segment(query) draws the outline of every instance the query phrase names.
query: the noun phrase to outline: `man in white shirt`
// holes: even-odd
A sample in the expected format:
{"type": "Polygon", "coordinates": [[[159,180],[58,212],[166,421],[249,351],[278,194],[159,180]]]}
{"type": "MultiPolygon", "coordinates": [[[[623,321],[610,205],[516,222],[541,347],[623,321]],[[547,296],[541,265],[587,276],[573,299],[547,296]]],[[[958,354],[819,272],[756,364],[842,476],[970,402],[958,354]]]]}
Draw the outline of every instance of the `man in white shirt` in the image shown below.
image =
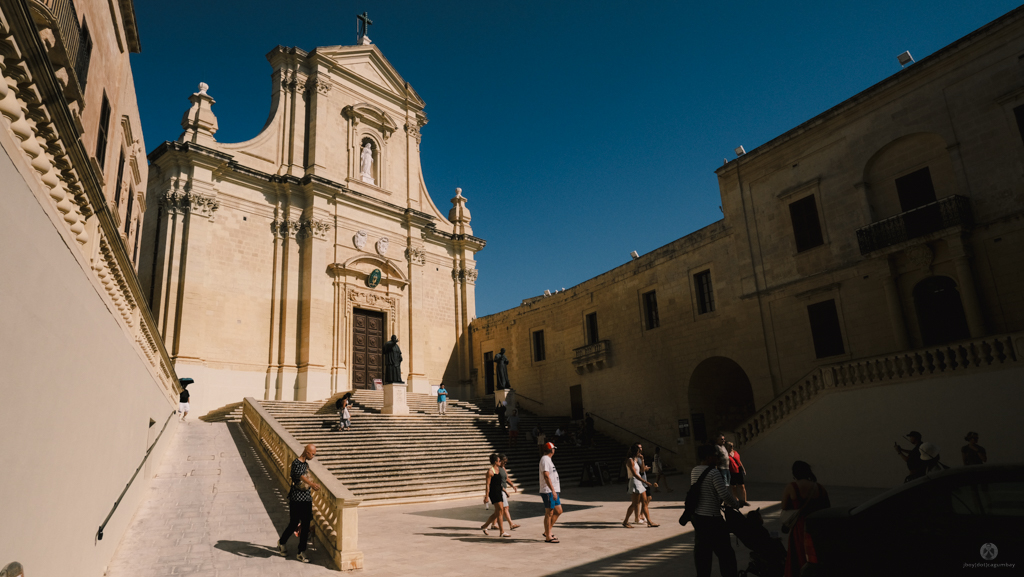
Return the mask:
{"type": "Polygon", "coordinates": [[[560,541],[553,535],[553,527],[558,518],[563,513],[559,497],[560,489],[559,476],[552,460],[555,448],[553,443],[548,442],[543,445],[544,454],[540,461],[539,469],[540,493],[545,506],[544,521],[544,535],[546,543],[557,543],[560,541]]]}

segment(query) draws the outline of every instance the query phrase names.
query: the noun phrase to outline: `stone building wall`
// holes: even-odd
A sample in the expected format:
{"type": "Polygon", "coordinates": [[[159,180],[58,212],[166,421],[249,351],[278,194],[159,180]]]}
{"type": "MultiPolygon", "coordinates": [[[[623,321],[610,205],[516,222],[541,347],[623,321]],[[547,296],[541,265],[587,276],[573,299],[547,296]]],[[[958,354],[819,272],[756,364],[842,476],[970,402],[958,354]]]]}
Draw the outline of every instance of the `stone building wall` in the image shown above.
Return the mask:
{"type": "MultiPolygon", "coordinates": [[[[570,386],[581,384],[585,408],[615,424],[598,422],[599,428],[628,440],[640,436],[678,449],[677,420],[688,418],[695,434],[701,413],[709,436],[720,426],[729,431],[821,367],[1024,329],[1024,261],[1020,260],[1024,206],[1024,73],[1018,56],[1024,52],[1024,12],[1018,9],[784,134],[717,169],[724,219],[562,293],[529,299],[515,309],[478,319],[473,326],[477,393],[486,392],[484,353],[506,347],[512,358],[509,377],[518,392],[543,402],[523,405],[546,414],[569,414],[570,386]],[[585,314],[598,312],[601,339],[609,339],[611,352],[604,368],[573,373],[574,350],[585,345],[585,314]],[[711,270],[716,311],[697,315],[695,273],[711,270]],[[643,329],[642,293],[656,289],[661,326],[653,330],[643,329]],[[530,331],[544,326],[548,355],[543,364],[531,364],[530,331]],[[932,187],[920,184],[925,167],[932,187]],[[814,239],[812,220],[820,227],[820,239],[814,239]]],[[[693,436],[678,454],[667,457],[681,463],[692,462],[693,436]]],[[[900,430],[906,424],[877,423],[900,430]]]]}

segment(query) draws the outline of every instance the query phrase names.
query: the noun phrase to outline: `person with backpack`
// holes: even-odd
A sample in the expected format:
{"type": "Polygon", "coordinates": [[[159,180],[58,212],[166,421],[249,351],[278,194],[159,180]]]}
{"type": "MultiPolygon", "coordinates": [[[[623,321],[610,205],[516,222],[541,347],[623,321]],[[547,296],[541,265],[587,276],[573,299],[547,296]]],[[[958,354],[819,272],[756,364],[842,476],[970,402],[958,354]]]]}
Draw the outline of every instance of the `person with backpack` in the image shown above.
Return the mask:
{"type": "Polygon", "coordinates": [[[728,507],[737,508],[738,504],[728,489],[722,476],[717,467],[719,460],[719,452],[716,446],[708,445],[700,445],[697,452],[699,464],[691,470],[691,488],[686,497],[685,511],[679,522],[684,525],[689,521],[693,522],[695,535],[694,542],[694,559],[698,577],[710,577],[713,565],[712,553],[717,556],[722,577],[736,577],[738,569],[736,556],[730,542],[729,531],[722,513],[723,500],[728,507]]]}

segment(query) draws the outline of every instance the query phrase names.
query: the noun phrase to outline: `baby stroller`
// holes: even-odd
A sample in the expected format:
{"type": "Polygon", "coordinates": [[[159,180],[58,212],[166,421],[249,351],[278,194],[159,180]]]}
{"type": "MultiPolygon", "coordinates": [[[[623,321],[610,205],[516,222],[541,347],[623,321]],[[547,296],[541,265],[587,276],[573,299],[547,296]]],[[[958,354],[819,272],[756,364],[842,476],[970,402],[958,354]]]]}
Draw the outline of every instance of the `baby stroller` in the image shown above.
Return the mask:
{"type": "Polygon", "coordinates": [[[736,509],[726,508],[725,512],[727,528],[751,551],[750,561],[745,571],[740,571],[738,576],[754,575],[761,577],[782,577],[785,571],[786,551],[780,540],[771,538],[768,530],[764,528],[759,509],[750,512],[746,517],[736,509]]]}

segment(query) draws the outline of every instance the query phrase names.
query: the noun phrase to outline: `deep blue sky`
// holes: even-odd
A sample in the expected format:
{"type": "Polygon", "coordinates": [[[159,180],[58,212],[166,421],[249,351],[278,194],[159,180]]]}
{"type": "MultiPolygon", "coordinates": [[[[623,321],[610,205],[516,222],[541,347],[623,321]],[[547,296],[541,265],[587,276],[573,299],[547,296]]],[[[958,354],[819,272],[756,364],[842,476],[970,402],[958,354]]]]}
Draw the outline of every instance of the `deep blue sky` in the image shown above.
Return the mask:
{"type": "Polygon", "coordinates": [[[469,200],[475,234],[489,242],[478,258],[477,313],[482,316],[517,306],[523,298],[574,285],[628,261],[630,250],[645,253],[722,218],[715,170],[738,144],[752,149],[900,70],[896,55],[907,49],[919,60],[1018,6],[1009,0],[738,2],[482,1],[338,0],[277,1],[177,0],[173,3],[142,0],[135,2],[143,52],[131,57],[148,150],[179,136],[181,117],[199,81],[208,82],[219,122],[218,141],[235,142],[255,137],[269,115],[270,67],[263,56],[278,44],[304,48],[355,43],[355,15],[367,10],[374,23],[369,36],[426,102],[430,123],[423,129],[422,156],[426,184],[436,204],[445,212],[458,185],[469,200]]]}

